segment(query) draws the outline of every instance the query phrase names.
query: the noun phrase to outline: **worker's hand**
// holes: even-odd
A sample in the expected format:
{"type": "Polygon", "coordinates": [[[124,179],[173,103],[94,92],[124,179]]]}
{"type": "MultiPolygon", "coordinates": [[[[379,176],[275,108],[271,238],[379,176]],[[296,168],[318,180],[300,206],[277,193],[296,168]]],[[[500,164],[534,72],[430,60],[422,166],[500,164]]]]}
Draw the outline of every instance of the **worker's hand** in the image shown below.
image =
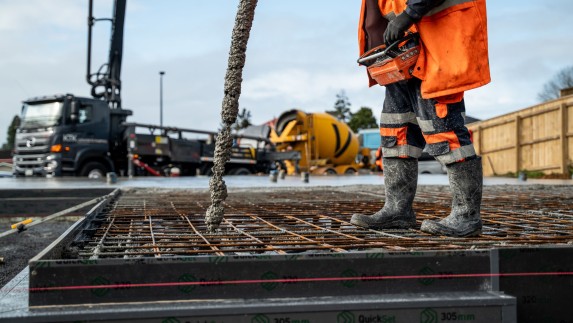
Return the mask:
{"type": "Polygon", "coordinates": [[[384,40],[387,45],[389,45],[401,38],[404,34],[413,24],[415,22],[413,18],[409,16],[406,12],[403,12],[396,17],[396,18],[389,22],[384,34],[384,40]]]}

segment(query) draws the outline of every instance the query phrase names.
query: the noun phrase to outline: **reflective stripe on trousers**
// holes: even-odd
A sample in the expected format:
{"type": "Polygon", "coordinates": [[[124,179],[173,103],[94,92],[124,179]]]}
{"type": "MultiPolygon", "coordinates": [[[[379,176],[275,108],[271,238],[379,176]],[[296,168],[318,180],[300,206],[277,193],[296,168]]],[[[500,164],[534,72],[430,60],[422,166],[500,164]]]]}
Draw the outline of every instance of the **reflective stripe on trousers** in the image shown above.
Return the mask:
{"type": "Polygon", "coordinates": [[[408,81],[386,85],[386,96],[380,120],[380,129],[383,157],[417,158],[421,156],[423,149],[443,164],[447,165],[476,155],[468,129],[464,126],[465,107],[462,94],[442,99],[422,99],[420,92],[420,80],[414,78],[408,81]]]}

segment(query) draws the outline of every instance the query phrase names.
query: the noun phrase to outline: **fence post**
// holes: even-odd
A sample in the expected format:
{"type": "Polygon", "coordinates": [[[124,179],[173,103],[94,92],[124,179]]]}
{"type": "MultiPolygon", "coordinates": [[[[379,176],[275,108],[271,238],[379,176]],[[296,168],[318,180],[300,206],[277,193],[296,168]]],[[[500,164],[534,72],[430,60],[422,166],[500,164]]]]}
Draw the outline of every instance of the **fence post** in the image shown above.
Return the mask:
{"type": "Polygon", "coordinates": [[[515,161],[516,173],[517,175],[520,171],[521,167],[521,137],[520,139],[521,131],[521,118],[518,114],[515,117],[515,161]]]}
{"type": "Polygon", "coordinates": [[[569,160],[568,145],[568,106],[566,103],[562,103],[560,107],[560,116],[561,120],[560,125],[561,129],[560,130],[560,137],[562,157],[560,162],[561,164],[561,174],[565,175],[568,174],[568,164],[569,160]]]}

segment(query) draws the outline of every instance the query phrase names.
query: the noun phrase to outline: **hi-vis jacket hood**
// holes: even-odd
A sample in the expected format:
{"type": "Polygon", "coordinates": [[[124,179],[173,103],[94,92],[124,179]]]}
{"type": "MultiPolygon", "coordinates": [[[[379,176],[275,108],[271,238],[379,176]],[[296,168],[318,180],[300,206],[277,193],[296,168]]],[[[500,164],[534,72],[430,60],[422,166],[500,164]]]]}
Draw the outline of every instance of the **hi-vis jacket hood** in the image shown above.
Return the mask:
{"type": "MultiPolygon", "coordinates": [[[[423,98],[433,98],[447,96],[482,86],[490,82],[487,35],[486,7],[485,0],[445,0],[444,2],[427,13],[410,29],[419,32],[422,43],[421,52],[415,67],[413,75],[422,80],[421,90],[423,98]]],[[[406,0],[377,0],[380,11],[386,19],[391,20],[407,9],[406,0]]],[[[367,35],[364,24],[366,0],[362,0],[362,6],[358,32],[359,48],[360,56],[368,50],[366,39],[367,35]]],[[[370,86],[377,83],[370,77],[370,86]]],[[[407,13],[416,12],[412,8],[408,8],[407,13]]],[[[376,32],[384,33],[384,29],[376,32]]]]}

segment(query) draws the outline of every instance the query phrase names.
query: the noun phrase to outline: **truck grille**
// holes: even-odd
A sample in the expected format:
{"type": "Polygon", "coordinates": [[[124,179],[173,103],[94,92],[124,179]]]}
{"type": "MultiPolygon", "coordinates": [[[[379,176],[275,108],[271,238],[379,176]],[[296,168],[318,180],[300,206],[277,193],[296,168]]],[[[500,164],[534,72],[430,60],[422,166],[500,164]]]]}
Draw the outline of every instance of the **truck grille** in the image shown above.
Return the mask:
{"type": "Polygon", "coordinates": [[[20,133],[16,135],[15,145],[16,151],[19,154],[35,154],[47,152],[49,149],[49,138],[54,133],[50,131],[48,132],[20,133]]]}
{"type": "Polygon", "coordinates": [[[47,157],[49,153],[49,141],[50,137],[53,133],[53,131],[44,131],[44,132],[16,133],[15,146],[14,167],[17,173],[23,173],[27,171],[42,172],[47,161],[47,157]]]}

